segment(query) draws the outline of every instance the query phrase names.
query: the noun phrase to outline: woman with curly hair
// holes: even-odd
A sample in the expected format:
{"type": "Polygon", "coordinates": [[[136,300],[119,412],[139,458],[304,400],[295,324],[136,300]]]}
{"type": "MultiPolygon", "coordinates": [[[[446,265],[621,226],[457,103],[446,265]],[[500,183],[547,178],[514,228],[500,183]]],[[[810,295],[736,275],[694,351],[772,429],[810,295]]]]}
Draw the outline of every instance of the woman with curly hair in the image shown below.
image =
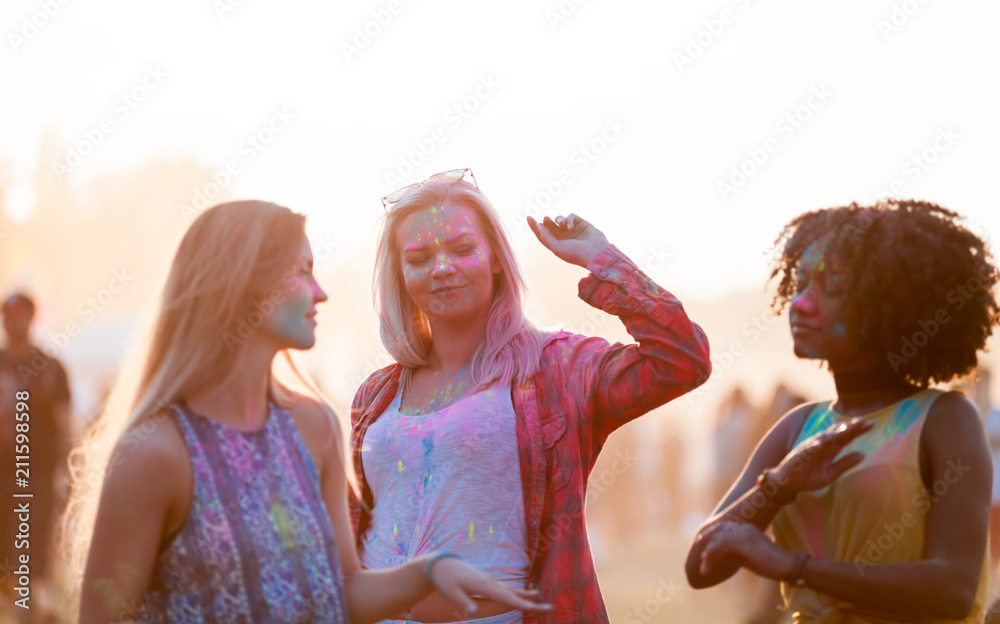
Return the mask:
{"type": "Polygon", "coordinates": [[[779,310],[788,304],[794,351],[799,358],[824,360],[833,374],[837,396],[833,401],[801,405],[784,416],[760,442],[737,481],[696,535],[685,564],[688,581],[695,589],[717,585],[741,568],[783,582],[783,595],[797,622],[981,621],[988,592],[987,532],[992,474],[989,451],[975,406],[961,394],[929,388],[969,373],[998,319],[998,305],[991,292],[999,276],[984,242],[962,225],[956,213],[922,201],[885,201],[867,209],[853,205],[803,214],[790,221],[777,240],[774,276],[781,277],[774,305],[779,310]],[[774,541],[763,533],[771,525],[774,541]]]}

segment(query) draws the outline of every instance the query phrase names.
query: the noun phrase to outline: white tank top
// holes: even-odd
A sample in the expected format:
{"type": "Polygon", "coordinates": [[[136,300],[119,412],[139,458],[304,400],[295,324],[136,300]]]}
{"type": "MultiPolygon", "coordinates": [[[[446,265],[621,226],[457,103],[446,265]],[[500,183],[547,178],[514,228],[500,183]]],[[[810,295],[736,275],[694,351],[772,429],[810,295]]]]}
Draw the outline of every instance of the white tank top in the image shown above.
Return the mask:
{"type": "Polygon", "coordinates": [[[518,447],[510,388],[496,385],[465,397],[440,411],[416,416],[400,414],[401,390],[383,414],[368,428],[361,447],[364,473],[372,492],[374,503],[371,521],[361,541],[359,555],[363,567],[375,569],[396,565],[433,551],[451,551],[461,556],[465,561],[513,588],[524,588],[529,564],[526,548],[526,535],[518,447]]]}

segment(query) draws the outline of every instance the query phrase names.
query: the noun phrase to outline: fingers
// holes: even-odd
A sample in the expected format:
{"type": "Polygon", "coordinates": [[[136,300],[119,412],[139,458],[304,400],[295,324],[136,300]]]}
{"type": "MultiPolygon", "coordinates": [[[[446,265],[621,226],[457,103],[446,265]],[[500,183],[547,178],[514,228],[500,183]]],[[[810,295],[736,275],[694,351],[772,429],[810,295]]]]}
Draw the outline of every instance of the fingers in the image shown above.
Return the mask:
{"type": "Polygon", "coordinates": [[[839,459],[830,466],[834,476],[834,480],[838,478],[847,471],[862,462],[864,458],[864,454],[859,452],[852,452],[839,459]]]}
{"type": "MultiPolygon", "coordinates": [[[[552,233],[558,237],[561,234],[566,234],[572,231],[575,233],[583,230],[591,224],[574,213],[567,215],[558,215],[554,217],[545,216],[542,220],[542,224],[549,228],[552,233]]],[[[535,219],[528,215],[529,224],[538,222],[535,219]]]]}
{"type": "Polygon", "coordinates": [[[701,553],[699,569],[701,574],[709,574],[711,569],[720,561],[726,558],[730,553],[730,549],[726,536],[718,536],[709,543],[701,553]]]}
{"type": "Polygon", "coordinates": [[[705,531],[698,537],[698,541],[708,542],[701,553],[699,570],[703,574],[708,574],[710,569],[719,560],[729,555],[731,550],[730,543],[733,537],[738,534],[738,527],[731,523],[722,522],[705,531]]]}
{"type": "MultiPolygon", "coordinates": [[[[553,246],[557,241],[548,227],[542,227],[532,216],[527,216],[529,226],[536,237],[545,247],[551,250],[553,246]]],[[[546,216],[545,219],[551,222],[546,216]]]]}
{"type": "Polygon", "coordinates": [[[868,432],[872,428],[873,424],[869,421],[862,419],[855,419],[851,421],[834,425],[824,432],[821,444],[832,450],[833,448],[837,451],[846,447],[849,443],[868,432]]]}
{"type": "Polygon", "coordinates": [[[729,524],[725,522],[720,522],[704,530],[696,536],[695,543],[701,543],[711,539],[712,536],[720,531],[729,524]]]}
{"type": "Polygon", "coordinates": [[[561,216],[563,215],[556,216],[553,220],[555,224],[563,228],[571,230],[579,219],[575,214],[571,214],[567,216],[561,216]]]}
{"type": "Polygon", "coordinates": [[[870,421],[861,418],[837,425],[833,433],[834,437],[838,439],[844,439],[848,441],[852,440],[862,435],[871,429],[874,424],[870,421]]]}
{"type": "Polygon", "coordinates": [[[464,590],[459,583],[449,583],[446,587],[438,586],[437,589],[442,595],[456,605],[463,609],[465,615],[469,615],[474,614],[478,608],[475,602],[464,590]]]}
{"type": "Polygon", "coordinates": [[[553,610],[551,604],[538,602],[539,591],[535,589],[531,590],[521,589],[512,589],[497,582],[492,581],[477,587],[478,594],[519,610],[533,612],[544,612],[553,610]]]}
{"type": "Polygon", "coordinates": [[[515,589],[517,588],[511,590],[520,597],[533,603],[537,603],[540,596],[540,590],[536,589],[515,589]]]}

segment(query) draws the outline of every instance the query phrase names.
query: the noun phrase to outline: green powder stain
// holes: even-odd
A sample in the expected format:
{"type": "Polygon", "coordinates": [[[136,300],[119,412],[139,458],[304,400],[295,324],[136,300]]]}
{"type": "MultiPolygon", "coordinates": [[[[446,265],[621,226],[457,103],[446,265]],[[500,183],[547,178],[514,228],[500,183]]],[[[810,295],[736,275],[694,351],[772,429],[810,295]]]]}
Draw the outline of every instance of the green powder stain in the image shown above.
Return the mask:
{"type": "Polygon", "coordinates": [[[286,550],[295,550],[295,542],[293,538],[293,531],[291,522],[288,514],[285,509],[279,502],[275,501],[272,506],[271,514],[273,524],[276,528],[281,539],[283,548],[286,550]]]}

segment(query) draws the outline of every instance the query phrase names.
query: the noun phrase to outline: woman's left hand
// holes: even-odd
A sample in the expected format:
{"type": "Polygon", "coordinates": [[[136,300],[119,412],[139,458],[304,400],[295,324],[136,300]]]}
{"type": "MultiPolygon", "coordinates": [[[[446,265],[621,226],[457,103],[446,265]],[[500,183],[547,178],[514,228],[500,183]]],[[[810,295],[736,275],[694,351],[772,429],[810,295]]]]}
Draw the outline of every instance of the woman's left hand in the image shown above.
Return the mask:
{"type": "Polygon", "coordinates": [[[703,573],[707,573],[718,563],[735,563],[761,576],[776,580],[786,578],[793,573],[795,564],[795,555],[773,542],[770,538],[754,525],[742,523],[721,523],[698,536],[698,541],[708,541],[701,555],[700,567],[703,573]]]}
{"type": "Polygon", "coordinates": [[[566,216],[558,216],[553,219],[546,216],[540,225],[531,215],[527,217],[529,226],[540,242],[562,260],[586,268],[597,254],[610,245],[604,234],[590,223],[574,214],[566,216]]]}

